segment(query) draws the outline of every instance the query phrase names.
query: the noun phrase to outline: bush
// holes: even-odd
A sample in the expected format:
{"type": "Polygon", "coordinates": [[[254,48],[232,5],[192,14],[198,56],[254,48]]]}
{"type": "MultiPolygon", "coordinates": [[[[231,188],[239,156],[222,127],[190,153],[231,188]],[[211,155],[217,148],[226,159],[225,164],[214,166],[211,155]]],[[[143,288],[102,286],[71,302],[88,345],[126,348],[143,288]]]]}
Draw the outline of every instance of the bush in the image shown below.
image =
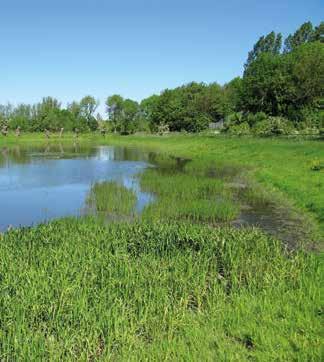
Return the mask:
{"type": "Polygon", "coordinates": [[[272,128],[271,124],[268,120],[264,120],[256,124],[252,129],[252,133],[257,136],[265,137],[273,135],[272,134],[272,128]]]}
{"type": "Polygon", "coordinates": [[[249,135],[251,132],[249,124],[247,122],[243,122],[243,123],[236,125],[231,126],[229,129],[229,133],[235,135],[249,135]]]}
{"type": "Polygon", "coordinates": [[[268,118],[260,122],[256,123],[254,127],[252,129],[253,134],[264,137],[270,136],[281,135],[287,135],[295,133],[296,131],[290,121],[288,120],[283,117],[268,117],[268,118]]]}
{"type": "Polygon", "coordinates": [[[268,119],[271,125],[272,129],[272,133],[275,135],[288,135],[293,133],[294,132],[294,128],[290,121],[283,117],[269,117],[269,119],[268,119]]]}
{"type": "Polygon", "coordinates": [[[258,112],[254,114],[253,113],[249,113],[246,118],[247,118],[247,122],[249,123],[250,127],[252,127],[258,123],[263,121],[267,119],[267,115],[263,112],[258,112]]]}

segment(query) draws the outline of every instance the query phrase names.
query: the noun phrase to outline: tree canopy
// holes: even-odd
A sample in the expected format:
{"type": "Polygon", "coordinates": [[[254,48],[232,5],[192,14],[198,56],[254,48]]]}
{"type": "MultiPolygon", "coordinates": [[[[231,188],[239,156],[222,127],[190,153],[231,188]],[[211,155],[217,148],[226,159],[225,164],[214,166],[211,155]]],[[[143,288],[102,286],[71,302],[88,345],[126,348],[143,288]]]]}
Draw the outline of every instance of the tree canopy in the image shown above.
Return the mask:
{"type": "Polygon", "coordinates": [[[105,100],[107,119],[106,123],[99,114],[95,117],[99,103],[92,95],[87,95],[78,102],[74,101],[63,108],[61,103],[53,97],[45,97],[38,104],[0,105],[0,127],[7,126],[12,129],[19,127],[25,131],[58,130],[62,127],[67,130],[93,131],[100,127],[124,134],[129,134],[137,131],[158,132],[162,129],[173,131],[199,132],[207,128],[210,123],[225,121],[226,129],[232,128],[241,133],[246,133],[249,129],[259,123],[258,129],[265,134],[272,127],[274,133],[278,133],[281,126],[290,125],[284,129],[308,127],[319,129],[324,126],[324,21],[315,26],[310,22],[305,22],[292,34],[287,37],[282,47],[282,35],[273,31],[259,38],[248,55],[244,68],[243,76],[234,78],[226,84],[193,82],[171,89],[166,89],[139,102],[114,93],[105,100]]]}

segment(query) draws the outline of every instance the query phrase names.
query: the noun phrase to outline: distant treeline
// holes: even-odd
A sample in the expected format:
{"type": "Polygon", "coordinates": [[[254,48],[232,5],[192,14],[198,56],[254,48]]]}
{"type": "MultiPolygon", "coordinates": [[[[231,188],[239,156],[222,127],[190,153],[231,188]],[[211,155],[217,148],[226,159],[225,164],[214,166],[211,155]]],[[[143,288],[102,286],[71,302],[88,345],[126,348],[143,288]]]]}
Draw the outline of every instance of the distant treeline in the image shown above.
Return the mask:
{"type": "Polygon", "coordinates": [[[260,38],[249,53],[244,68],[243,76],[235,78],[225,85],[198,83],[194,82],[172,89],[166,89],[158,95],[153,95],[145,99],[140,103],[115,94],[106,99],[107,123],[98,115],[94,116],[99,103],[91,96],[86,96],[79,102],[73,102],[63,109],[58,101],[50,97],[44,98],[39,104],[33,105],[21,104],[15,107],[9,104],[0,107],[0,126],[32,132],[48,130],[56,131],[62,128],[66,130],[92,131],[99,128],[123,134],[129,134],[142,131],[151,132],[179,131],[198,132],[208,128],[211,123],[224,122],[223,131],[235,134],[246,134],[253,133],[258,135],[287,134],[293,132],[319,132],[324,126],[324,22],[315,27],[307,21],[295,33],[288,36],[284,42],[280,33],[272,32],[260,38]]]}

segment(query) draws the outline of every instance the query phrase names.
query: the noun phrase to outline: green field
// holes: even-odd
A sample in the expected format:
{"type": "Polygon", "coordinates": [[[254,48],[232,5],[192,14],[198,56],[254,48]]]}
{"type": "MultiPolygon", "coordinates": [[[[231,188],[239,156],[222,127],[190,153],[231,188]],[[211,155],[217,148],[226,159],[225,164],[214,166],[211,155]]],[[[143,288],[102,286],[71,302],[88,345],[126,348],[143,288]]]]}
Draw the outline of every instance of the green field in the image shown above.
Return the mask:
{"type": "MultiPolygon", "coordinates": [[[[321,359],[322,305],[320,295],[320,284],[323,277],[322,255],[319,251],[324,233],[324,172],[313,170],[314,163],[324,165],[324,143],[320,141],[279,139],[229,138],[203,135],[137,136],[96,136],[88,134],[77,140],[68,135],[61,139],[53,137],[47,142],[54,143],[107,144],[141,148],[153,151],[157,167],[148,169],[138,177],[142,188],[154,194],[157,200],[145,208],[141,217],[131,218],[130,224],[123,220],[106,225],[101,218],[65,219],[37,227],[11,231],[0,236],[0,360],[199,360],[316,361],[321,359]],[[233,228],[230,223],[242,212],[244,204],[261,209],[271,206],[282,221],[285,230],[271,236],[255,228],[233,228]],[[279,237],[293,235],[293,241],[279,237]]],[[[113,183],[100,183],[93,187],[88,203],[101,212],[129,216],[135,201],[133,193],[113,183]]],[[[44,135],[24,135],[18,139],[11,137],[0,139],[0,148],[17,144],[44,144],[44,135]]]]}

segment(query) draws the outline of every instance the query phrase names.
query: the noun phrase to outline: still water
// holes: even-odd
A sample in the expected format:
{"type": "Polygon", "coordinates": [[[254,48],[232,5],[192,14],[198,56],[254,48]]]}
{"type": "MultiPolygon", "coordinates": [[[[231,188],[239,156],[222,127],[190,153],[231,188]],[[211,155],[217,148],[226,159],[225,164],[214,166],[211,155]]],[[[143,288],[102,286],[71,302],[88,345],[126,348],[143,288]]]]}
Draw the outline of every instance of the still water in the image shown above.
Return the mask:
{"type": "Polygon", "coordinates": [[[136,210],[140,212],[152,199],[152,195],[141,191],[136,175],[149,166],[149,155],[136,149],[117,147],[84,147],[76,144],[72,146],[62,145],[24,148],[20,146],[5,148],[0,148],[0,231],[4,231],[10,226],[14,227],[35,225],[55,218],[84,215],[90,212],[87,206],[86,200],[91,188],[96,182],[109,181],[115,181],[135,191],[137,196],[136,210]]]}

